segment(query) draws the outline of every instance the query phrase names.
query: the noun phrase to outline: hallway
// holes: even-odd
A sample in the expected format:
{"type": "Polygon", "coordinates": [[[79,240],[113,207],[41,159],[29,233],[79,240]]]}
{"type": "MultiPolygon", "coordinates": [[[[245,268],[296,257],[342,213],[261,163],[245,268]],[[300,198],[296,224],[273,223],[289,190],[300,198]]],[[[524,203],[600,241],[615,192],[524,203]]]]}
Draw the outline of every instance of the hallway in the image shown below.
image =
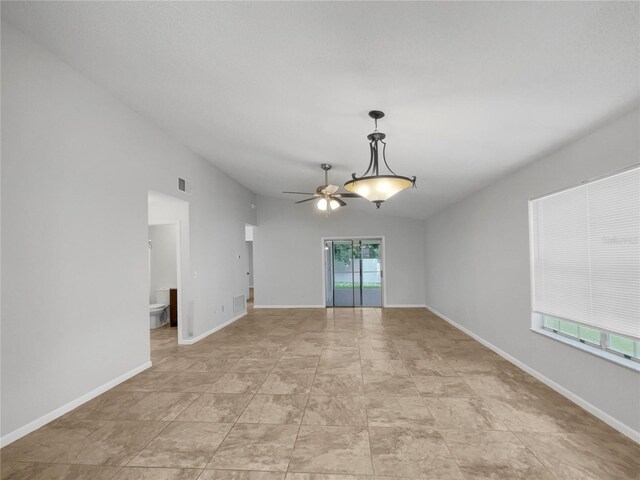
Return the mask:
{"type": "Polygon", "coordinates": [[[63,478],[84,479],[193,479],[308,480],[318,478],[309,474],[366,475],[436,479],[574,480],[599,479],[636,480],[640,467],[640,447],[555,392],[424,309],[259,309],[192,346],[177,346],[174,329],[162,328],[152,332],[153,367],[2,450],[2,480],[63,478]]]}

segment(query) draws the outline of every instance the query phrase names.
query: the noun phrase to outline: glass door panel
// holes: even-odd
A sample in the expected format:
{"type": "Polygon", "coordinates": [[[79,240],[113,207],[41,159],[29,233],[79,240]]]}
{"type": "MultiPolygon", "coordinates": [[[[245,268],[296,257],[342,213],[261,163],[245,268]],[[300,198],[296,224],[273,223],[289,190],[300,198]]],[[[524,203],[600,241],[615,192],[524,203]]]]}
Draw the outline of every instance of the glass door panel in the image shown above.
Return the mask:
{"type": "Polygon", "coordinates": [[[353,284],[354,292],[354,302],[353,306],[357,307],[362,306],[362,272],[361,249],[361,241],[353,241],[353,257],[354,280],[353,284]]]}
{"type": "Polygon", "coordinates": [[[333,271],[333,306],[338,307],[353,307],[355,295],[354,284],[354,272],[353,241],[337,240],[333,242],[333,253],[332,251],[333,261],[332,265],[333,271]]]}
{"type": "Polygon", "coordinates": [[[325,241],[324,247],[325,261],[325,280],[326,306],[331,307],[333,306],[334,293],[334,289],[333,287],[334,283],[333,258],[333,241],[325,241]]]}
{"type": "Polygon", "coordinates": [[[360,244],[360,263],[361,281],[360,288],[362,301],[361,306],[378,307],[382,306],[382,273],[381,244],[381,240],[363,240],[359,242],[360,244]]]}

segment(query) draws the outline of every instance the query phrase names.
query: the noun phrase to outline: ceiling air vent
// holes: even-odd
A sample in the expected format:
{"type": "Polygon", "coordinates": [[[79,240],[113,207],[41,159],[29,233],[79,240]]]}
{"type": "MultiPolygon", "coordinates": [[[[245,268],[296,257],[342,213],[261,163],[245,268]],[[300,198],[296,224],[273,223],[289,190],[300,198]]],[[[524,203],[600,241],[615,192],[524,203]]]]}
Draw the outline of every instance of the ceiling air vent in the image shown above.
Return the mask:
{"type": "Polygon", "coordinates": [[[182,178],[178,178],[178,190],[187,194],[191,194],[192,192],[192,187],[190,182],[182,178]]]}

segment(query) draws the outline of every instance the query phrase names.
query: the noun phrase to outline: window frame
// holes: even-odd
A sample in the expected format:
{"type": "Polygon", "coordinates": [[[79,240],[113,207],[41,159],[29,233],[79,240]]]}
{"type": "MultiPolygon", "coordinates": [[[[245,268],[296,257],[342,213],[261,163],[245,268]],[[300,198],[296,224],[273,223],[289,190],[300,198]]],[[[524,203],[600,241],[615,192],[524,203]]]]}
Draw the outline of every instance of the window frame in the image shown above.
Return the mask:
{"type": "Polygon", "coordinates": [[[576,342],[596,348],[635,362],[640,363],[640,339],[615,333],[610,332],[570,320],[537,312],[533,312],[542,316],[541,328],[554,334],[559,335],[576,342]],[[611,339],[611,335],[632,341],[633,354],[629,355],[614,349],[610,348],[611,339]],[[578,336],[576,337],[565,333],[560,330],[547,325],[546,319],[554,319],[560,322],[565,322],[577,326],[578,330],[578,336]],[[592,329],[599,332],[600,336],[600,342],[596,344],[585,339],[580,338],[580,327],[592,329]]]}
{"type": "Polygon", "coordinates": [[[640,339],[600,329],[596,327],[538,312],[534,310],[534,247],[533,202],[538,199],[580,186],[640,167],[640,162],[623,169],[605,174],[583,181],[578,184],[563,188],[530,198],[528,204],[529,241],[530,263],[530,280],[531,324],[530,330],[534,332],[605,359],[640,373],[640,339]],[[578,326],[578,338],[562,332],[545,326],[544,316],[552,317],[562,321],[573,323],[578,326]],[[630,356],[609,348],[611,335],[632,340],[634,355],[630,356]],[[600,345],[579,338],[579,329],[580,325],[600,332],[600,345]]]}
{"type": "Polygon", "coordinates": [[[543,320],[541,314],[534,312],[532,315],[532,324],[530,331],[552,340],[598,357],[634,371],[640,374],[640,362],[633,359],[629,359],[617,352],[608,349],[604,350],[587,342],[581,342],[574,337],[563,334],[560,332],[556,333],[550,329],[542,328],[543,320]]]}

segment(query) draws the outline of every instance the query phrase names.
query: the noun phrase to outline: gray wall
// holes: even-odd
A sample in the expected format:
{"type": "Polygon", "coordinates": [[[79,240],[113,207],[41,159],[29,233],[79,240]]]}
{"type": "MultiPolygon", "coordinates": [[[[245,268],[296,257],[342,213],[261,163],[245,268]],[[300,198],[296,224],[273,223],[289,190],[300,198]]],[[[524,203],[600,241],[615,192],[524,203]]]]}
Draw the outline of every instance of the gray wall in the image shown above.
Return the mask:
{"type": "Polygon", "coordinates": [[[347,207],[342,208],[327,217],[310,203],[294,205],[294,198],[290,201],[262,196],[258,196],[258,223],[254,231],[254,256],[255,306],[267,305],[324,306],[322,278],[323,261],[321,237],[368,236],[372,238],[384,236],[385,240],[387,305],[424,305],[424,276],[423,272],[424,238],[424,226],[422,221],[384,215],[384,210],[377,211],[371,204],[371,212],[356,211],[347,207]]]}
{"type": "Polygon", "coordinates": [[[150,258],[150,281],[149,304],[157,303],[155,298],[157,289],[166,289],[177,288],[178,273],[177,272],[177,225],[149,225],[149,239],[151,243],[151,247],[149,252],[150,258]]]}
{"type": "Polygon", "coordinates": [[[605,125],[575,142],[531,164],[457,204],[426,220],[426,259],[425,263],[426,303],[446,316],[634,430],[640,431],[640,375],[634,371],[530,331],[531,317],[528,199],[637,163],[640,157],[638,110],[605,125]]]}
{"type": "Polygon", "coordinates": [[[189,202],[190,230],[190,268],[200,275],[182,288],[190,291],[188,329],[195,337],[233,318],[232,299],[245,291],[246,271],[240,258],[245,252],[244,223],[255,223],[254,194],[187,149],[3,21],[2,26],[2,245],[1,419],[3,436],[29,424],[149,361],[149,314],[147,193],[152,190],[181,196],[189,202]],[[185,196],[176,191],[176,177],[183,176],[193,183],[193,195],[185,196]]]}

